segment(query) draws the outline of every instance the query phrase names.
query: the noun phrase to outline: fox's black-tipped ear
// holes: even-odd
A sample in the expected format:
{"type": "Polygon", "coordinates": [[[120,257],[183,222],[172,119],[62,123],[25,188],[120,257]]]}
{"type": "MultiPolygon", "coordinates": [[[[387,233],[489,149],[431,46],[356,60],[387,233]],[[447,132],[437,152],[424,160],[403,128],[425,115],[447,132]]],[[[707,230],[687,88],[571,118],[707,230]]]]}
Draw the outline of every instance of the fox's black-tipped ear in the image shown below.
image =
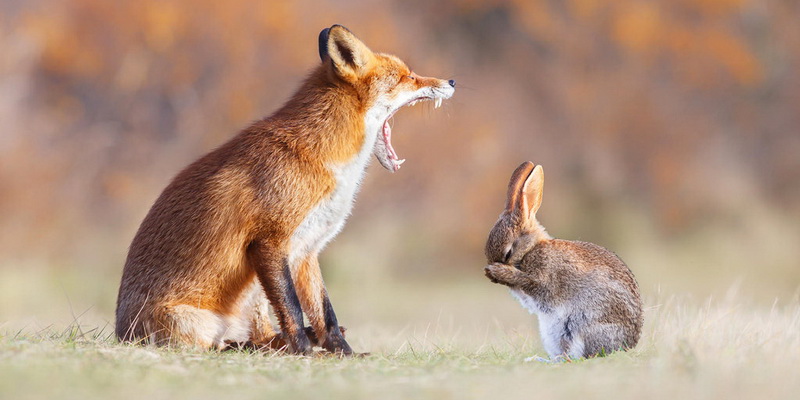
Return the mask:
{"type": "Polygon", "coordinates": [[[320,33],[318,39],[318,49],[320,58],[323,63],[328,56],[328,40],[330,28],[324,28],[320,33]]]}
{"type": "Polygon", "coordinates": [[[322,40],[322,36],[327,36],[325,56],[324,60],[330,59],[335,73],[344,80],[352,82],[359,78],[365,70],[369,62],[375,57],[373,52],[362,42],[346,28],[340,25],[334,25],[320,35],[320,40],[322,40]]]}

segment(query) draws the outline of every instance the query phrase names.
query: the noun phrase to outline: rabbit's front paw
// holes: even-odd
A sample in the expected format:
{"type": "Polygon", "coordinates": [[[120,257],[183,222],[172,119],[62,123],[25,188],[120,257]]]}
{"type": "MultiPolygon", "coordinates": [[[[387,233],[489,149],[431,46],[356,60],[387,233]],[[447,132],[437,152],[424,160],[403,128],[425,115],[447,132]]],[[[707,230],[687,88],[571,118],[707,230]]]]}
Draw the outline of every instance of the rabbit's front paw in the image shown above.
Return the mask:
{"type": "Polygon", "coordinates": [[[513,267],[508,265],[497,263],[493,263],[495,264],[487,265],[484,269],[485,274],[489,280],[495,283],[506,285],[511,285],[514,277],[518,271],[513,267]]]}

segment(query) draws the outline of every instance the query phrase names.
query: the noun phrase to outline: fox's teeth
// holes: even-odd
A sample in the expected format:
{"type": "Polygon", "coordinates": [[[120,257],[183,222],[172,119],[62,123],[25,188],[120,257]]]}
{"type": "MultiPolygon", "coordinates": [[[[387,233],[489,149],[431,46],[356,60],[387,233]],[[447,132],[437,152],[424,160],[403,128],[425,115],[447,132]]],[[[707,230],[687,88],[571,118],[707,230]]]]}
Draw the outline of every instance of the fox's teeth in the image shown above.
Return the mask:
{"type": "Polygon", "coordinates": [[[400,165],[404,163],[406,160],[404,159],[400,159],[402,160],[396,160],[395,163],[396,165],[400,165]]]}
{"type": "Polygon", "coordinates": [[[435,108],[439,108],[441,106],[442,102],[442,98],[438,98],[436,99],[435,100],[435,108]]]}

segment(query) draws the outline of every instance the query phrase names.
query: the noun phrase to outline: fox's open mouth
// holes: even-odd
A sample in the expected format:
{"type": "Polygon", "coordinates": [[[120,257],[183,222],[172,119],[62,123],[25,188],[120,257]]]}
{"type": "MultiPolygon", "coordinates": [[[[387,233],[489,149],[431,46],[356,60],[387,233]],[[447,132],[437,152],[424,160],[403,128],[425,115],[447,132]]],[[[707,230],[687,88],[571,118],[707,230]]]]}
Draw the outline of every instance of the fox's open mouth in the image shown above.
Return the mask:
{"type": "Polygon", "coordinates": [[[395,113],[406,106],[412,106],[422,101],[430,100],[434,100],[434,108],[440,108],[443,97],[424,96],[413,99],[390,112],[383,124],[379,139],[376,143],[375,150],[375,154],[382,166],[392,172],[396,172],[405,161],[405,159],[399,159],[396,152],[393,148],[391,142],[391,136],[392,130],[390,122],[395,113]]]}

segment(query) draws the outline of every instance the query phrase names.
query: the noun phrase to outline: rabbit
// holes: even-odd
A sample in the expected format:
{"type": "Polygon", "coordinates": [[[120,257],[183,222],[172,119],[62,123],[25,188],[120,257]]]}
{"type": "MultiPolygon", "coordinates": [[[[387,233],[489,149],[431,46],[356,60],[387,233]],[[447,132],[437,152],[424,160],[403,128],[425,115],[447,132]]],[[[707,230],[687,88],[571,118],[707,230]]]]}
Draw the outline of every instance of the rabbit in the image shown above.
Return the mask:
{"type": "Polygon", "coordinates": [[[620,258],[610,251],[592,243],[556,239],[550,236],[536,218],[536,213],[541,204],[544,179],[542,166],[528,162],[522,164],[514,171],[509,184],[506,207],[489,234],[485,251],[489,264],[484,269],[485,274],[492,282],[508,286],[512,294],[529,312],[538,316],[543,345],[552,360],[568,360],[602,356],[614,351],[631,349],[638,343],[643,323],[643,314],[638,285],[632,272],[620,258]]]}

